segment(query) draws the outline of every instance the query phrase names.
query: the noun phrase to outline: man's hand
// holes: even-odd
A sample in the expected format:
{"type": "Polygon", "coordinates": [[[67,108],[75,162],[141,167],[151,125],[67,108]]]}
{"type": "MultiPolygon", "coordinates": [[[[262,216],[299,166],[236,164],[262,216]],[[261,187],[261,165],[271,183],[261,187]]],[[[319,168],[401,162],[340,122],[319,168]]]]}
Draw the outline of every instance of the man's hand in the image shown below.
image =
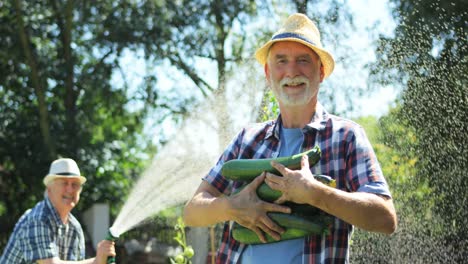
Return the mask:
{"type": "Polygon", "coordinates": [[[276,240],[280,240],[280,234],[284,232],[284,229],[275,223],[272,219],[268,217],[267,212],[277,212],[290,213],[290,208],[276,204],[270,203],[263,201],[257,196],[256,191],[257,187],[265,180],[265,173],[263,173],[257,177],[241,191],[233,196],[229,197],[231,206],[230,205],[232,219],[238,223],[254,231],[258,236],[262,242],[266,243],[264,232],[268,234],[276,240]]]}
{"type": "Polygon", "coordinates": [[[282,196],[275,201],[275,203],[282,203],[288,201],[299,203],[306,203],[316,207],[346,222],[365,230],[390,234],[394,232],[397,224],[396,213],[391,198],[370,193],[362,192],[346,192],[323,184],[314,178],[309,168],[309,161],[304,155],[301,160],[301,170],[291,170],[278,163],[272,162],[272,166],[278,170],[283,176],[283,177],[268,173],[266,177],[265,181],[271,188],[282,192],[282,196]]]}
{"type": "Polygon", "coordinates": [[[304,155],[301,160],[301,170],[292,170],[279,163],[273,162],[270,164],[282,174],[282,177],[271,173],[267,173],[265,181],[271,188],[282,192],[282,196],[275,201],[278,205],[288,201],[294,202],[299,204],[310,203],[310,197],[317,185],[321,183],[315,179],[310,171],[308,157],[304,155]]]}
{"type": "Polygon", "coordinates": [[[94,263],[99,264],[104,264],[107,262],[107,258],[111,256],[115,256],[116,255],[115,248],[115,241],[103,240],[98,243],[96,257],[94,263]]]}

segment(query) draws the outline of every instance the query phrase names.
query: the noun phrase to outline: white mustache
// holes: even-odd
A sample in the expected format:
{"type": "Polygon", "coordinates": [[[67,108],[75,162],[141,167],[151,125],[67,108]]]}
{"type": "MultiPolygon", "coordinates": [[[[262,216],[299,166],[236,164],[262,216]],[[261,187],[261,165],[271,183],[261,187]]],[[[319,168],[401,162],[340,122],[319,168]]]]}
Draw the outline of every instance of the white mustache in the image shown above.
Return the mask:
{"type": "Polygon", "coordinates": [[[287,77],[283,78],[280,82],[280,87],[285,87],[283,86],[288,85],[292,86],[302,84],[306,84],[307,87],[309,84],[309,80],[306,78],[302,76],[298,76],[298,77],[291,78],[287,77]]]}

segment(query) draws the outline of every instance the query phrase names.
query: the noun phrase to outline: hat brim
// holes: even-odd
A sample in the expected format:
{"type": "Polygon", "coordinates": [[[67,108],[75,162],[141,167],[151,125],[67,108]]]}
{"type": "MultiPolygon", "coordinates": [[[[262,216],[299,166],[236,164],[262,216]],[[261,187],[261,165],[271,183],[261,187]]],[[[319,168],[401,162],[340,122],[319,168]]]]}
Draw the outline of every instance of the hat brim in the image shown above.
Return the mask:
{"type": "Polygon", "coordinates": [[[72,178],[73,179],[79,179],[81,184],[84,184],[87,180],[84,176],[78,175],[61,175],[53,174],[49,174],[45,176],[43,180],[44,185],[46,185],[46,187],[49,183],[58,178],[63,178],[68,179],[72,178]]]}
{"type": "Polygon", "coordinates": [[[333,71],[335,62],[332,55],[326,50],[322,48],[316,46],[304,40],[298,38],[292,37],[284,38],[270,40],[264,45],[256,51],[255,56],[257,60],[261,65],[265,65],[267,61],[268,52],[273,44],[278,42],[287,41],[291,41],[300,43],[312,49],[320,58],[322,64],[324,68],[324,79],[328,77],[333,71]]]}

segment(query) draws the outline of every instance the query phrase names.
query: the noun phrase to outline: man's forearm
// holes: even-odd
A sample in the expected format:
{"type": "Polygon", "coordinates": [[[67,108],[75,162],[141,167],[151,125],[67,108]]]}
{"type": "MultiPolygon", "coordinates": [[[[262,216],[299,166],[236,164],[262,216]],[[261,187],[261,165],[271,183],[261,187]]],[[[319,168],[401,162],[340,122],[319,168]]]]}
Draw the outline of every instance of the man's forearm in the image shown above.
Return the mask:
{"type": "Polygon", "coordinates": [[[313,196],[311,204],[349,223],[365,230],[389,234],[393,233],[396,229],[397,223],[396,215],[391,198],[385,198],[371,193],[357,192],[351,193],[325,186],[322,186],[313,196]]]}
{"type": "Polygon", "coordinates": [[[227,197],[223,196],[215,197],[205,192],[201,192],[194,196],[187,204],[184,209],[183,217],[184,221],[187,226],[209,226],[221,222],[228,221],[229,219],[228,215],[229,209],[227,197]]]}

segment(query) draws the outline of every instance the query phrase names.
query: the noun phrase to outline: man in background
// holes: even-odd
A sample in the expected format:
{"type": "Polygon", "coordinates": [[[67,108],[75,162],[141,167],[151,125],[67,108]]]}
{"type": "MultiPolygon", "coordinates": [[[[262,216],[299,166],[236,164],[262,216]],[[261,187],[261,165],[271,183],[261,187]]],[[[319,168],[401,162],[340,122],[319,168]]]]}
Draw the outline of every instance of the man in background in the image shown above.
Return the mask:
{"type": "Polygon", "coordinates": [[[14,264],[32,263],[47,264],[70,263],[95,264],[104,264],[109,256],[115,256],[114,242],[105,240],[98,243],[96,258],[85,259],[85,242],[83,230],[77,219],[71,214],[71,210],[76,206],[79,201],[82,187],[86,180],[81,174],[75,161],[67,158],[61,158],[52,162],[49,172],[42,180],[46,187],[44,200],[37,203],[35,207],[26,211],[16,224],[14,230],[0,259],[0,264],[14,264]]]}

